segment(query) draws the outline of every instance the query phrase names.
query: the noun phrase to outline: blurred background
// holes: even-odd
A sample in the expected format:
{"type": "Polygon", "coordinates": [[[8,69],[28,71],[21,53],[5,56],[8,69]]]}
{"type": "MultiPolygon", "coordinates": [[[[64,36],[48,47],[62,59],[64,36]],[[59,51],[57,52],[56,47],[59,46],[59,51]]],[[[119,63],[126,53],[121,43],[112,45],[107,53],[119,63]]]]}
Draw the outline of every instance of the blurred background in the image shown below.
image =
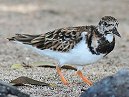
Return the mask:
{"type": "MultiPolygon", "coordinates": [[[[0,73],[1,79],[8,82],[9,80],[18,76],[23,75],[23,72],[15,71],[12,72],[10,69],[10,66],[15,63],[21,63],[25,62],[26,63],[30,63],[38,61],[48,60],[49,61],[50,59],[46,57],[42,57],[33,52],[29,49],[28,49],[16,44],[8,42],[6,38],[12,36],[17,33],[36,34],[46,33],[46,32],[54,30],[59,28],[71,26],[92,25],[97,25],[97,24],[101,18],[102,17],[106,15],[110,15],[118,19],[119,23],[118,31],[119,31],[122,37],[120,38],[116,37],[116,46],[113,52],[106,57],[105,58],[94,65],[92,65],[85,67],[83,73],[84,71],[87,76],[88,73],[88,77],[94,82],[104,77],[112,74],[122,68],[128,68],[129,66],[129,10],[129,0],[0,0],[0,66],[1,70],[0,73]]],[[[38,69],[39,74],[38,72],[37,74],[37,68],[32,70],[30,68],[28,71],[24,72],[24,74],[30,77],[39,79],[39,76],[46,77],[45,81],[48,78],[46,72],[50,71],[52,72],[51,74],[55,73],[55,70],[43,69],[42,70],[38,69]],[[41,73],[44,72],[44,74],[41,73]]],[[[57,89],[54,95],[59,96],[57,91],[59,90],[61,94],[69,97],[68,95],[78,96],[81,92],[80,88],[85,87],[85,84],[81,83],[80,82],[80,87],[75,91],[73,90],[73,86],[63,90],[60,88],[57,89]],[[72,91],[67,93],[67,95],[66,94],[67,91],[72,91]]],[[[42,92],[47,91],[43,93],[38,93],[42,90],[35,90],[36,92],[37,93],[30,91],[32,90],[28,89],[28,92],[34,95],[40,95],[44,96],[48,93],[52,95],[53,91],[43,89],[42,92]]],[[[78,79],[72,79],[72,81],[78,82],[78,79]]],[[[69,71],[65,74],[71,74],[71,73],[69,71]]],[[[67,75],[68,79],[72,77],[67,75]]],[[[51,80],[54,81],[52,77],[54,76],[51,76],[51,80]]],[[[21,90],[26,91],[26,90],[23,89],[21,90]]],[[[56,80],[59,81],[59,79],[56,80]]]]}
{"type": "Polygon", "coordinates": [[[128,11],[129,7],[129,0],[82,0],[35,0],[0,0],[0,26],[1,24],[0,31],[0,35],[5,35],[15,33],[36,33],[34,34],[40,33],[47,32],[47,31],[62,27],[70,26],[74,26],[92,24],[97,24],[101,17],[106,16],[104,15],[109,15],[113,16],[119,20],[120,24],[129,24],[129,17],[128,19],[129,13],[128,11]]]}

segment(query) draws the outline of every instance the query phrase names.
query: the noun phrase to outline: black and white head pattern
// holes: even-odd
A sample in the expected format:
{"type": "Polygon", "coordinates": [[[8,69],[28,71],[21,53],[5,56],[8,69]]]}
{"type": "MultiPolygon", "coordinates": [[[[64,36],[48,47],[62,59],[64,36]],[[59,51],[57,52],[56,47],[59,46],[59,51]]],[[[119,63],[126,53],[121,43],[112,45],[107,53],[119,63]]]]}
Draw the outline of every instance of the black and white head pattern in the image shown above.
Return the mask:
{"type": "Polygon", "coordinates": [[[106,16],[102,17],[98,25],[98,30],[103,34],[114,34],[113,31],[116,31],[119,23],[118,23],[117,19],[113,18],[115,17],[109,16],[106,16]]]}

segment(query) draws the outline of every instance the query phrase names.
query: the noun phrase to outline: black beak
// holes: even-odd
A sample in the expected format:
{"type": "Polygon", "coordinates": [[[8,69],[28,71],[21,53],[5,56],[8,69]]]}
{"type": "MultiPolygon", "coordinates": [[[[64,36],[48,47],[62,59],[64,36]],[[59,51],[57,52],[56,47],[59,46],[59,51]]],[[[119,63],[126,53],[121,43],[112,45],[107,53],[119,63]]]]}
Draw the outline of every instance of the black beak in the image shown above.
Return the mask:
{"type": "Polygon", "coordinates": [[[115,27],[113,30],[113,34],[117,35],[118,37],[122,37],[121,36],[115,27]]]}

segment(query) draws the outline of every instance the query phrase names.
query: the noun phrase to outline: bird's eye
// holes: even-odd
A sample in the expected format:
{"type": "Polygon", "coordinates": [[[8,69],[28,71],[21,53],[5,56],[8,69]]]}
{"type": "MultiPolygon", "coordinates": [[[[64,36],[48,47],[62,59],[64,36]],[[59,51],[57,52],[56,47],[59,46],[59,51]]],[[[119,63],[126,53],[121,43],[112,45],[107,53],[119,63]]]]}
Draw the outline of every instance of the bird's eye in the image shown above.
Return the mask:
{"type": "Polygon", "coordinates": [[[108,26],[111,26],[113,24],[108,24],[108,26]]]}

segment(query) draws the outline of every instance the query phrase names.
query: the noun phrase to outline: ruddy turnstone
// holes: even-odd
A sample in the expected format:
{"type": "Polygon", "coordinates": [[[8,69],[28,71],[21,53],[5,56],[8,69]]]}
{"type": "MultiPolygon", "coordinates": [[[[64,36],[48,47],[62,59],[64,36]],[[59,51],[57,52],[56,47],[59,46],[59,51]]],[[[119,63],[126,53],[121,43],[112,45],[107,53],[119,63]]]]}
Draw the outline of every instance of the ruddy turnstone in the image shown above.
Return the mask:
{"type": "Polygon", "coordinates": [[[85,77],[82,73],[81,71],[84,65],[85,66],[87,64],[91,64],[101,59],[113,50],[115,45],[115,35],[119,36],[120,38],[120,35],[117,30],[118,24],[118,20],[111,16],[103,16],[97,26],[92,26],[94,25],[88,26],[69,27],[53,30],[55,31],[51,31],[44,34],[36,35],[20,34],[16,34],[16,36],[8,39],[11,41],[15,41],[20,42],[27,45],[32,47],[36,51],[40,54],[42,55],[46,55],[57,60],[58,61],[58,65],[56,67],[57,72],[61,78],[61,80],[64,84],[68,84],[67,80],[66,80],[61,72],[61,67],[65,64],[69,64],[75,66],[77,69],[77,73],[82,80],[89,85],[92,85],[92,82],[85,77]]]}

